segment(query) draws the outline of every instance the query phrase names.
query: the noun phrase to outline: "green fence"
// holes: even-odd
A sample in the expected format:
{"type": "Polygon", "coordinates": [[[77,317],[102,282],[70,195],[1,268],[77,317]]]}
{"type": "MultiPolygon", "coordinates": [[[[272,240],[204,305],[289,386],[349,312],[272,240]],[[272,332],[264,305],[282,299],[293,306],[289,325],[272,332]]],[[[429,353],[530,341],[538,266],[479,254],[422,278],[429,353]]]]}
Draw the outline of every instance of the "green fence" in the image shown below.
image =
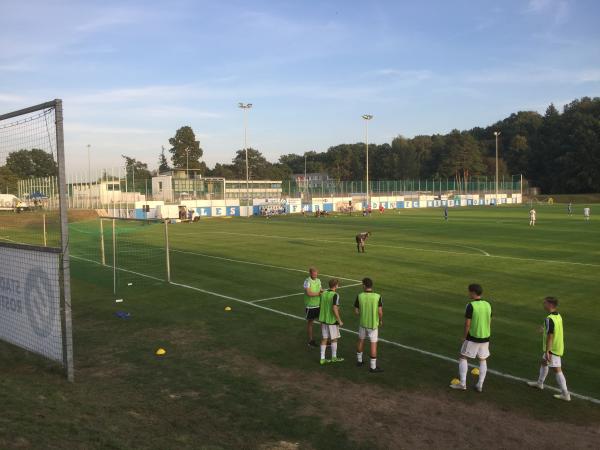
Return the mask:
{"type": "MultiPolygon", "coordinates": [[[[491,194],[496,192],[496,184],[494,180],[483,177],[478,177],[466,182],[458,182],[454,179],[389,180],[369,181],[369,192],[371,196],[384,195],[407,195],[419,193],[426,193],[437,195],[449,193],[463,194],[491,194]]],[[[338,181],[332,180],[301,182],[289,180],[282,183],[282,192],[284,197],[322,197],[366,195],[366,181],[338,181]]],[[[522,179],[520,175],[498,181],[498,191],[502,193],[522,193],[522,179]]]]}

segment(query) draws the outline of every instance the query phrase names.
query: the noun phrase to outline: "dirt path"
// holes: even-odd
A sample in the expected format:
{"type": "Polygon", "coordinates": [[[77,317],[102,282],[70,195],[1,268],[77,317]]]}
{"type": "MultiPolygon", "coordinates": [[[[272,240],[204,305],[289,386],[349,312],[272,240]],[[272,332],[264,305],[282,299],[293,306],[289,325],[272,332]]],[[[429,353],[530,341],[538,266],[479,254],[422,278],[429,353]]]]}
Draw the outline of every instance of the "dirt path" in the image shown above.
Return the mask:
{"type": "Polygon", "coordinates": [[[451,393],[434,397],[419,393],[387,390],[378,386],[359,384],[335,378],[326,374],[311,375],[311,384],[307,384],[304,374],[270,365],[258,360],[237,354],[233,354],[225,359],[233,365],[232,369],[247,374],[250,369],[265,383],[285,396],[292,396],[306,399],[306,408],[300,413],[321,418],[325,423],[334,422],[341,426],[349,436],[364,445],[385,449],[446,448],[502,449],[513,448],[537,448],[552,449],[556,448],[589,449],[600,447],[600,426],[586,427],[540,420],[502,409],[485,401],[470,405],[454,401],[451,393]],[[330,386],[329,392],[337,392],[330,398],[323,398],[322,392],[314,389],[314,386],[330,386]],[[365,399],[375,399],[371,402],[365,403],[365,399]]]}

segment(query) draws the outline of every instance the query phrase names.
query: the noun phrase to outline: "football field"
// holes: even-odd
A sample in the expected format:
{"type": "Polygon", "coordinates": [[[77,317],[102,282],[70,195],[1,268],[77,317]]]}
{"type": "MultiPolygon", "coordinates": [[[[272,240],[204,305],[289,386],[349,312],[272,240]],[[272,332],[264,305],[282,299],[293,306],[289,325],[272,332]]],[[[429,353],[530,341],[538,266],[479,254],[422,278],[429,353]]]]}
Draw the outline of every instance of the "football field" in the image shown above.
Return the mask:
{"type": "MultiPolygon", "coordinates": [[[[534,427],[547,413],[566,427],[563,438],[575,435],[582,445],[594,441],[587,426],[600,419],[600,348],[597,346],[600,309],[600,228],[597,221],[584,222],[580,207],[569,217],[564,205],[537,206],[538,220],[534,228],[528,226],[528,206],[451,209],[447,222],[439,209],[386,211],[371,217],[336,215],[320,218],[299,216],[265,218],[209,219],[198,222],[168,225],[171,283],[166,282],[165,228],[163,224],[117,221],[116,230],[116,295],[113,293],[113,260],[111,221],[104,221],[104,266],[102,265],[99,219],[71,223],[76,383],[72,389],[36,358],[7,345],[0,344],[1,361],[16,361],[5,369],[2,384],[23,394],[20,404],[5,388],[2,398],[18,410],[29,406],[76,416],[72,420],[95,435],[99,442],[116,448],[131,448],[125,428],[152,430],[138,443],[141,446],[192,448],[201,431],[210,436],[204,443],[208,448],[259,447],[265,442],[299,442],[300,447],[385,447],[391,442],[321,419],[318,406],[308,407],[321,398],[337,398],[329,386],[347,386],[392,398],[395,394],[424,396],[424,404],[435,399],[478,415],[485,407],[514,419],[514,432],[525,446],[529,438],[519,428],[534,427]],[[461,342],[468,283],[480,283],[493,308],[490,371],[483,392],[449,392],[448,382],[457,375],[456,359],[461,342]],[[318,366],[318,349],[307,348],[303,318],[302,284],[310,266],[317,267],[324,285],[330,277],[340,278],[343,327],[338,353],[347,359],[342,364],[318,366]],[[551,390],[533,391],[522,380],[536,378],[543,340],[538,330],[545,316],[541,301],[545,296],[556,296],[565,322],[566,352],[562,364],[574,400],[570,404],[554,401],[551,390]],[[352,305],[367,275],[384,298],[384,326],[380,330],[379,364],[386,372],[372,375],[354,365],[357,324],[352,305]],[[372,231],[364,254],[357,254],[354,236],[361,231],[372,231]],[[59,395],[76,397],[82,403],[66,412],[59,395]],[[36,401],[44,390],[53,385],[59,396],[36,401]],[[157,347],[165,347],[167,356],[161,360],[152,354],[157,347]],[[123,310],[132,316],[126,320],[116,318],[114,312],[123,310]],[[310,394],[298,386],[316,380],[310,394]],[[173,447],[169,447],[166,434],[178,436],[173,447]],[[91,395],[100,407],[84,406],[91,395]]],[[[0,422],[0,444],[18,437],[36,443],[33,425],[19,424],[12,433],[0,422]]],[[[423,436],[435,411],[419,411],[414,398],[407,410],[423,436]]],[[[39,420],[63,437],[59,417],[39,420]]],[[[67,441],[75,447],[86,441],[74,432],[67,441]]],[[[425,437],[404,441],[406,447],[423,445],[425,437]]],[[[404,407],[380,414],[400,414],[404,407]]],[[[548,375],[548,386],[555,386],[553,374],[548,375]]],[[[509,444],[491,439],[489,446],[509,444]]]]}

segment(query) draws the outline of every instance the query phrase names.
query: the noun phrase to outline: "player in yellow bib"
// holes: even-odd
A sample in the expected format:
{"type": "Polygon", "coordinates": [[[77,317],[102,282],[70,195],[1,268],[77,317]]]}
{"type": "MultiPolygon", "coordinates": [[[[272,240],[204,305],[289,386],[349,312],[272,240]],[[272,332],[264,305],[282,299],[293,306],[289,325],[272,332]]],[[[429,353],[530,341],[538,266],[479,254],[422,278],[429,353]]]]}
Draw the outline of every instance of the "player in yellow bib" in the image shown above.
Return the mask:
{"type": "Polygon", "coordinates": [[[549,367],[555,371],[556,381],[562,393],[554,395],[555,398],[566,401],[570,401],[571,397],[567,387],[566,380],[561,368],[564,349],[563,321],[558,309],[558,299],[551,297],[546,297],[543,303],[543,307],[548,314],[541,330],[543,334],[542,344],[543,352],[538,380],[526,383],[530,386],[539,389],[544,389],[544,383],[549,371],[549,367]]]}
{"type": "Polygon", "coordinates": [[[318,347],[313,337],[313,322],[319,318],[320,310],[320,297],[322,292],[321,281],[318,277],[318,270],[312,266],[309,270],[309,277],[305,279],[303,287],[304,287],[304,296],[305,316],[307,323],[308,346],[313,347],[318,347]]]}
{"type": "Polygon", "coordinates": [[[450,388],[460,390],[466,390],[466,379],[468,368],[467,358],[477,358],[479,361],[479,377],[475,388],[478,392],[482,392],[483,388],[483,384],[487,373],[487,359],[490,355],[489,348],[489,344],[491,333],[491,325],[492,309],[490,304],[482,298],[483,288],[478,284],[470,284],[468,287],[468,292],[470,299],[465,312],[465,321],[463,339],[463,343],[461,347],[459,359],[459,384],[451,384],[450,388]]]}
{"type": "Polygon", "coordinates": [[[319,321],[321,324],[321,333],[322,337],[320,345],[320,364],[335,363],[344,361],[345,359],[337,356],[337,346],[340,335],[339,327],[343,325],[340,315],[339,309],[340,305],[340,297],[338,292],[339,282],[337,279],[330,279],[328,284],[330,288],[321,294],[320,301],[320,310],[319,321]],[[325,356],[328,340],[330,340],[332,358],[327,360],[325,356]]]}
{"type": "Polygon", "coordinates": [[[357,346],[357,367],[363,366],[363,355],[365,340],[368,336],[370,343],[370,373],[376,373],[383,372],[383,369],[377,366],[377,353],[378,331],[379,327],[383,325],[383,301],[381,296],[373,291],[373,281],[369,278],[362,279],[363,288],[363,292],[358,295],[354,305],[356,314],[360,316],[359,333],[358,331],[359,338],[357,346]]]}

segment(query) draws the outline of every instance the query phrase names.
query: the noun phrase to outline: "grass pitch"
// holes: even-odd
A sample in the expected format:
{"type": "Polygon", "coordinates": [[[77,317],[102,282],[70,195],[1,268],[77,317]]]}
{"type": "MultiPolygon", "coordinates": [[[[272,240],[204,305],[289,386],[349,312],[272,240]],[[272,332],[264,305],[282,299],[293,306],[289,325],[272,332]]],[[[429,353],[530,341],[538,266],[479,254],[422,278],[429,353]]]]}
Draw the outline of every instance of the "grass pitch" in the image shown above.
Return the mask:
{"type": "MultiPolygon", "coordinates": [[[[600,419],[600,405],[577,398],[569,404],[556,402],[549,391],[537,392],[511,377],[535,379],[541,354],[542,297],[550,295],[560,298],[566,338],[564,369],[570,389],[583,396],[600,399],[600,349],[595,345],[599,320],[600,229],[596,222],[584,223],[580,208],[569,218],[563,204],[539,208],[536,228],[528,227],[528,207],[452,209],[447,223],[438,210],[399,210],[371,216],[291,217],[212,220],[169,226],[172,285],[165,283],[164,225],[118,222],[117,227],[117,296],[112,295],[112,246],[109,222],[104,222],[106,268],[101,266],[98,220],[75,222],[71,227],[75,359],[77,382],[71,387],[47,363],[5,344],[0,344],[2,387],[0,398],[9,407],[6,421],[0,420],[0,445],[39,447],[42,442],[58,447],[251,448],[368,448],[393,446],[390,436],[403,440],[398,447],[435,446],[442,443],[471,444],[464,435],[431,437],[453,421],[444,412],[457,410],[480,418],[494,410],[510,423],[515,436],[489,437],[489,446],[526,445],[531,437],[538,445],[546,434],[540,420],[551,412],[553,431],[564,425],[562,437],[592,444],[595,436],[587,427],[600,419]],[[460,344],[467,285],[473,281],[482,284],[494,310],[489,368],[502,374],[489,373],[483,394],[448,391],[448,384],[457,372],[455,361],[460,344]],[[331,275],[340,278],[344,329],[338,351],[347,361],[335,366],[318,366],[318,350],[307,349],[303,322],[302,283],[308,266],[317,266],[324,284],[331,275]],[[351,308],[363,276],[372,277],[385,302],[379,361],[386,373],[374,376],[354,366],[356,319],[351,308]],[[411,411],[412,428],[399,435],[393,422],[404,411],[411,411]],[[356,254],[355,233],[372,230],[366,254],[356,254]],[[378,396],[374,412],[391,422],[360,414],[361,403],[372,404],[370,396],[378,396]],[[338,404],[334,418],[325,420],[318,402],[338,404]],[[116,309],[132,313],[130,321],[114,318],[116,309]],[[159,359],[152,354],[157,347],[165,347],[167,356],[159,359]],[[361,417],[361,425],[354,424],[348,415],[361,417]],[[440,425],[428,431],[424,423],[440,425]],[[384,407],[385,399],[396,402],[384,407]],[[421,412],[419,405],[431,405],[421,412]]],[[[506,429],[507,422],[494,425],[506,429]]]]}

